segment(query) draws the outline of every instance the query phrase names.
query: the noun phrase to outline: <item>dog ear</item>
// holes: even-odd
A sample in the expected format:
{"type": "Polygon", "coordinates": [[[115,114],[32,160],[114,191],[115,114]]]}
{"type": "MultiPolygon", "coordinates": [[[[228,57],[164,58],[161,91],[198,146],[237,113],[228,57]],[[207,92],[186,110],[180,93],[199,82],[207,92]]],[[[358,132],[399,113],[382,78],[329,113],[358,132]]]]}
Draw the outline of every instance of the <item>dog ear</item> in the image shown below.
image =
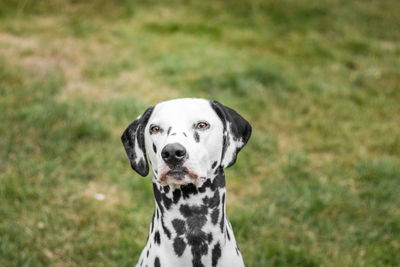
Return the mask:
{"type": "Polygon", "coordinates": [[[133,169],[139,174],[144,177],[148,175],[149,171],[149,167],[148,162],[146,157],[145,140],[145,135],[144,131],[148,121],[153,111],[154,107],[149,107],[146,111],[132,122],[123,133],[121,137],[122,142],[133,169]]]}
{"type": "Polygon", "coordinates": [[[251,135],[252,130],[251,126],[248,121],[247,121],[234,110],[228,107],[227,107],[216,101],[211,101],[211,105],[212,107],[220,118],[223,124],[224,129],[223,136],[223,148],[220,167],[227,168],[233,165],[236,161],[237,155],[244,146],[248,141],[251,135]]]}

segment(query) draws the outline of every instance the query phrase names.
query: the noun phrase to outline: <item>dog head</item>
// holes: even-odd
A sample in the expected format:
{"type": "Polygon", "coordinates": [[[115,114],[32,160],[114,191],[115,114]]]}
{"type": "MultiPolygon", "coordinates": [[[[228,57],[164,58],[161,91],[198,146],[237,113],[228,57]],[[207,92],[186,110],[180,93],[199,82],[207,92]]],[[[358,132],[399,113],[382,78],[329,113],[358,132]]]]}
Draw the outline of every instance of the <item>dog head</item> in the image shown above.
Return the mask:
{"type": "Polygon", "coordinates": [[[154,180],[162,185],[167,185],[177,186],[190,183],[200,186],[207,178],[212,176],[217,168],[226,168],[232,166],[235,162],[239,152],[249,139],[251,134],[251,125],[235,111],[217,102],[203,99],[185,98],[166,101],[149,108],[140,116],[132,122],[124,132],[121,138],[132,167],[137,172],[143,176],[148,176],[149,168],[146,153],[152,165],[154,180]]]}

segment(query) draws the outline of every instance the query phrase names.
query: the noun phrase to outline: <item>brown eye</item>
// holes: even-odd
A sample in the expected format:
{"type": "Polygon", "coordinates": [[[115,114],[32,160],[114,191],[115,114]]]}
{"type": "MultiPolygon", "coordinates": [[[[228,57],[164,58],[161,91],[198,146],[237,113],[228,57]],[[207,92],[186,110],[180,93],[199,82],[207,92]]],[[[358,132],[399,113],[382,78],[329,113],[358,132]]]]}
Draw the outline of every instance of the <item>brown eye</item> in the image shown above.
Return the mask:
{"type": "Polygon", "coordinates": [[[198,129],[207,129],[209,126],[210,125],[206,122],[201,122],[197,123],[197,124],[195,128],[198,129]]]}
{"type": "Polygon", "coordinates": [[[150,133],[153,134],[158,133],[160,131],[160,127],[156,125],[152,126],[150,128],[150,133]]]}

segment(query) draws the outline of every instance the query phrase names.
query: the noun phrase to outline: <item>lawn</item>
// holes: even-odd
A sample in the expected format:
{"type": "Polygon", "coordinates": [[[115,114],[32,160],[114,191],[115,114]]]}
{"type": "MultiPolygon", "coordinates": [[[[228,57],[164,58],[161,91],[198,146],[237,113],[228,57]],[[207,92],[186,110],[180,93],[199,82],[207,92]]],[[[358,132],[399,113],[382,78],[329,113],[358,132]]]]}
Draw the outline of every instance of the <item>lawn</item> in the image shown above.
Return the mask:
{"type": "Polygon", "coordinates": [[[201,97],[218,100],[240,112],[253,125],[253,137],[240,154],[236,165],[227,170],[227,211],[247,266],[397,266],[400,260],[400,3],[395,0],[339,0],[167,1],[82,1],[78,0],[34,1],[4,0],[0,5],[0,266],[133,266],[145,243],[154,205],[150,177],[142,178],[131,170],[120,140],[120,135],[130,122],[147,107],[163,100],[180,97],[201,97]]]}

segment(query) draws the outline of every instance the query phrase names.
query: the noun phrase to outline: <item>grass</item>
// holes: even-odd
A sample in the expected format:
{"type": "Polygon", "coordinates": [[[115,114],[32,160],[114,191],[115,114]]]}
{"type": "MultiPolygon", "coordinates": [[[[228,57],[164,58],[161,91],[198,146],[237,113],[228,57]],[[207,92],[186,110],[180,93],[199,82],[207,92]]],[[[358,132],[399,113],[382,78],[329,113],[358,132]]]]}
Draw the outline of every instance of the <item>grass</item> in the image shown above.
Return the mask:
{"type": "Polygon", "coordinates": [[[126,126],[148,106],[163,100],[178,97],[202,97],[215,99],[236,109],[253,124],[254,134],[235,166],[228,170],[228,213],[247,266],[396,266],[400,261],[400,105],[400,65],[399,4],[395,1],[306,1],[173,1],[166,4],[156,1],[144,3],[108,1],[22,1],[8,0],[0,4],[0,150],[0,266],[128,266],[136,261],[144,244],[152,214],[153,200],[150,182],[131,171],[118,137],[126,126]],[[106,195],[103,201],[96,198],[97,193],[106,195]]]}

